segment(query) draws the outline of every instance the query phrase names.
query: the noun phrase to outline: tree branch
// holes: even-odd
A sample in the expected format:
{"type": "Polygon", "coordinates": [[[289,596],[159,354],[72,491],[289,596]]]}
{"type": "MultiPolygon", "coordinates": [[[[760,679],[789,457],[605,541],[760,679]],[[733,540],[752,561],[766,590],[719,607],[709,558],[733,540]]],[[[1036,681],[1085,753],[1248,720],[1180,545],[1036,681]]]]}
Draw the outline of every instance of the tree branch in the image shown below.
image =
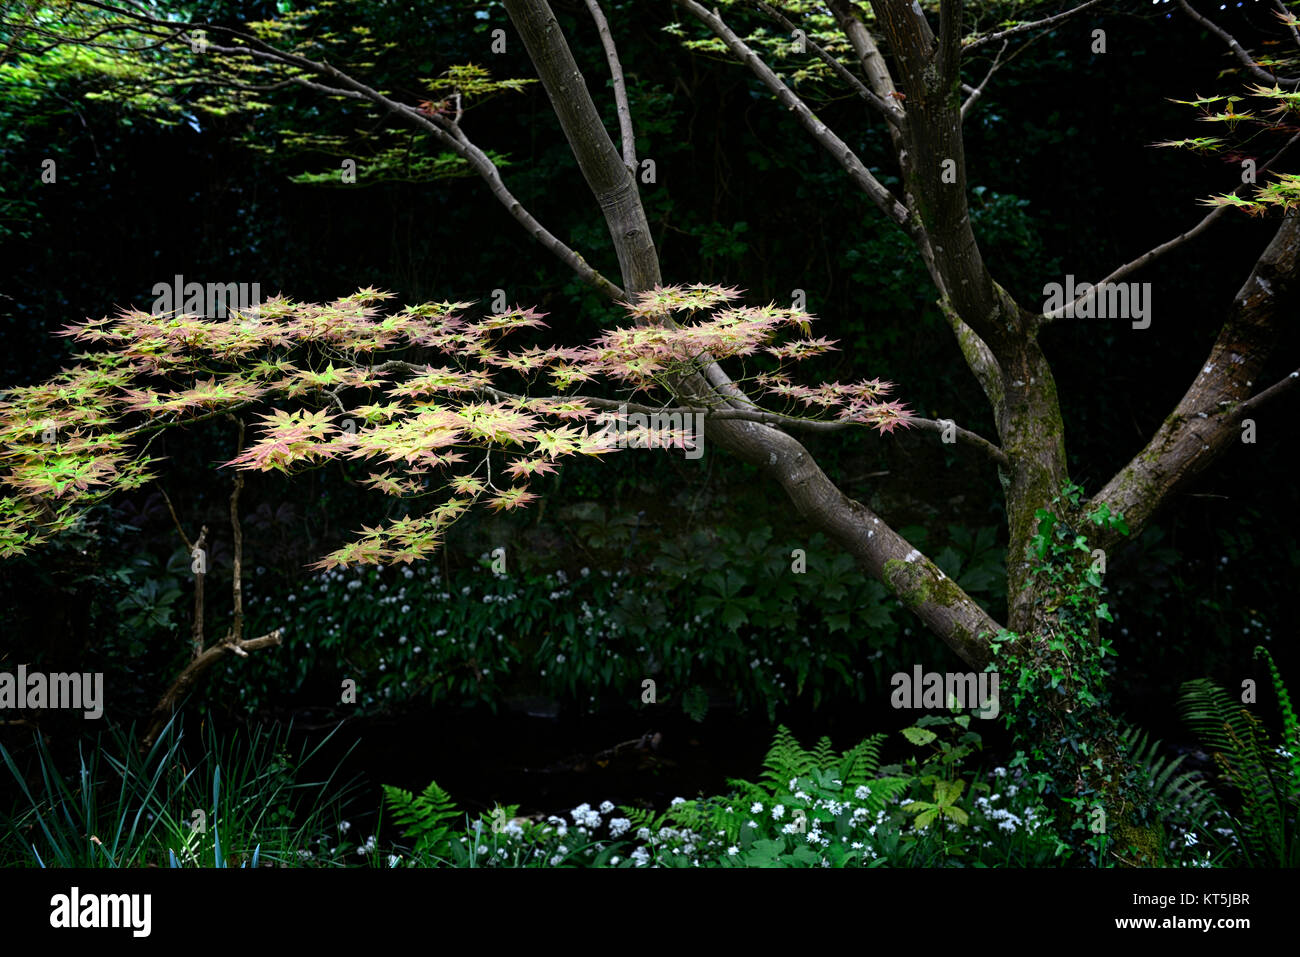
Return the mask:
{"type": "Polygon", "coordinates": [[[208,48],[234,55],[293,66],[331,80],[334,84],[319,84],[299,78],[290,78],[299,84],[326,94],[368,100],[388,112],[428,132],[442,145],[458,155],[485,181],[495,197],[532,237],[568,266],[582,279],[608,298],[622,299],[625,292],[586,263],[585,259],[544,228],[506,188],[496,165],[455,126],[441,127],[415,108],[394,100],[328,63],[285,51],[241,30],[212,24],[158,20],[151,16],[99,2],[89,2],[96,8],[123,16],[144,25],[172,29],[199,29],[240,39],[247,47],[216,46],[211,40],[208,48]]]}
{"type": "Polygon", "coordinates": [[[718,15],[707,10],[694,0],[672,0],[675,4],[685,9],[711,29],[744,64],[773,92],[778,100],[796,115],[800,122],[819,144],[828,151],[875,205],[891,220],[911,232],[908,210],[875,178],[849,146],[824,124],[735,33],[718,15]]]}
{"type": "MultiPolygon", "coordinates": [[[[1274,236],[1234,298],[1232,310],[1199,372],[1171,415],[1162,423],[1146,446],[1093,497],[1093,504],[1105,503],[1123,513],[1132,536],[1137,536],[1166,502],[1239,440],[1239,424],[1243,414],[1295,387],[1296,373],[1251,398],[1253,383],[1273,349],[1281,323],[1291,321],[1300,305],[1300,211],[1288,210],[1274,236]]],[[[1102,531],[1101,548],[1118,540],[1117,532],[1102,531]]]]}
{"type": "Polygon", "coordinates": [[[1279,18],[1288,28],[1297,46],[1300,46],[1300,29],[1298,29],[1294,16],[1281,0],[1272,0],[1274,6],[1278,13],[1279,18]]]}
{"type": "Polygon", "coordinates": [[[1231,34],[1198,12],[1185,0],[1177,0],[1178,4],[1189,17],[1225,42],[1232,52],[1252,76],[1267,83],[1274,83],[1280,86],[1294,87],[1300,84],[1300,78],[1277,77],[1257,65],[1252,57],[1231,34]]]}
{"type": "MultiPolygon", "coordinates": [[[[1042,316],[1042,322],[1050,323],[1067,314],[1067,310],[1076,308],[1086,301],[1095,298],[1098,288],[1114,282],[1134,272],[1163,255],[1204,232],[1230,208],[1226,205],[1216,207],[1192,228],[1150,250],[1133,260],[1119,267],[1072,302],[1042,316]]],[[[1300,132],[1297,132],[1274,156],[1256,172],[1260,177],[1271,168],[1284,153],[1300,140],[1300,132]]],[[[1250,184],[1244,182],[1234,189],[1230,195],[1237,195],[1250,184]]]]}
{"type": "Polygon", "coordinates": [[[963,44],[963,48],[969,51],[984,45],[1032,30],[1053,25],[1077,14],[1101,2],[1101,0],[1087,0],[1089,1],[1064,12],[1035,21],[1022,23],[1004,30],[978,36],[969,39],[963,44]]]}
{"type": "MultiPolygon", "coordinates": [[[[901,124],[896,110],[870,89],[824,49],[810,37],[805,36],[807,45],[835,74],[861,97],[878,110],[890,124],[897,127],[901,124]]],[[[799,29],[793,22],[780,11],[763,0],[757,0],[756,5],[765,15],[792,33],[799,29]]]]}
{"type": "Polygon", "coordinates": [[[961,110],[961,119],[965,120],[970,110],[982,95],[984,90],[994,73],[1001,64],[1001,59],[1010,41],[1005,39],[987,73],[978,87],[972,87],[967,84],[962,84],[963,91],[968,93],[968,97],[962,105],[961,110]]]}
{"type": "Polygon", "coordinates": [[[600,7],[598,0],[586,0],[586,4],[597,27],[608,61],[613,86],[620,129],[623,161],[635,181],[637,166],[632,118],[621,65],[614,40],[607,21],[600,7]]]}

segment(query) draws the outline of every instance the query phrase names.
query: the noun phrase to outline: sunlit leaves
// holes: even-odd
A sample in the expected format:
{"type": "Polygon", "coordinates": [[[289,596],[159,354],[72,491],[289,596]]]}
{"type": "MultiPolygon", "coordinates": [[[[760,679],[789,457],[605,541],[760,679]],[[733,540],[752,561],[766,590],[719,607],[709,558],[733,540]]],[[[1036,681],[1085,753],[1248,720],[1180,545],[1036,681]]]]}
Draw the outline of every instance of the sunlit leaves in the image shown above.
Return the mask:
{"type": "Polygon", "coordinates": [[[536,499],[538,495],[528,492],[524,487],[512,487],[506,490],[488,498],[487,502],[488,506],[497,511],[508,511],[517,509],[536,499]]]}
{"type": "Polygon", "coordinates": [[[1156,147],[1186,148],[1199,153],[1210,153],[1216,151],[1226,143],[1224,139],[1217,137],[1198,137],[1156,142],[1152,145],[1156,147]]]}
{"type": "MultiPolygon", "coordinates": [[[[1269,171],[1272,181],[1256,184],[1252,176],[1231,193],[1216,195],[1200,201],[1204,205],[1215,207],[1232,206],[1252,216],[1263,216],[1270,208],[1293,209],[1300,208],[1300,182],[1295,175],[1269,171]],[[1247,185],[1254,185],[1253,194],[1245,195],[1247,185]]],[[[1236,104],[1243,101],[1244,97],[1224,94],[1174,102],[1194,107],[1202,111],[1201,121],[1223,123],[1234,133],[1241,122],[1249,120],[1252,128],[1258,127],[1290,136],[1295,128],[1281,119],[1276,121],[1264,120],[1251,110],[1237,111],[1236,104]]],[[[1300,112],[1300,92],[1286,90],[1275,84],[1271,87],[1256,83],[1246,88],[1253,97],[1272,102],[1272,107],[1264,111],[1264,116],[1282,116],[1300,112]]],[[[1154,146],[1186,148],[1201,153],[1221,152],[1228,148],[1229,141],[1220,137],[1197,137],[1158,142],[1154,146]]],[[[1261,66],[1264,60],[1256,60],[1261,66]]]]}
{"type": "Polygon", "coordinates": [[[556,469],[548,462],[542,459],[518,459],[505,471],[514,478],[520,479],[530,475],[542,475],[555,473],[556,469]]]}
{"type": "Polygon", "coordinates": [[[290,473],[309,468],[361,469],[360,484],[412,507],[439,493],[454,496],[426,512],[360,531],[358,539],[328,555],[321,565],[417,560],[435,549],[446,526],[476,502],[499,512],[520,510],[538,497],[525,483],[553,473],[566,455],[601,456],[621,448],[686,447],[693,439],[675,420],[610,429],[620,414],[592,395],[526,396],[497,380],[514,379],[516,390],[546,379],[568,389],[629,385],[649,392],[671,375],[693,374],[702,358],[755,361],[764,371],[736,380],[772,399],[886,433],[907,424],[909,413],[899,402],[885,401],[893,386],[879,381],[798,385],[788,373],[794,363],[830,349],[831,340],[807,336],[813,318],[801,310],[737,305],[739,290],[699,285],[659,287],[635,297],[627,310],[644,323],[608,330],[587,346],[529,346],[501,355],[490,344],[512,331],[540,329],[542,313],[519,307],[468,322],[463,313],[471,304],[447,302],[383,309],[391,294],[370,288],[322,305],[270,298],[253,313],[216,319],[128,310],[111,319],[87,320],[63,331],[96,349],[46,383],[13,389],[0,404],[0,487],[0,554],[17,554],[67,527],[83,509],[113,492],[139,487],[151,479],[142,450],[155,431],[234,414],[252,425],[246,444],[225,466],[239,470],[290,473]],[[402,354],[431,348],[449,357],[437,366],[404,361],[402,354]]]}
{"type": "Polygon", "coordinates": [[[261,436],[244,452],[226,464],[243,469],[287,471],[290,465],[330,458],[334,452],[321,442],[334,428],[324,410],[313,413],[303,410],[291,412],[277,410],[262,419],[265,425],[261,436]]]}

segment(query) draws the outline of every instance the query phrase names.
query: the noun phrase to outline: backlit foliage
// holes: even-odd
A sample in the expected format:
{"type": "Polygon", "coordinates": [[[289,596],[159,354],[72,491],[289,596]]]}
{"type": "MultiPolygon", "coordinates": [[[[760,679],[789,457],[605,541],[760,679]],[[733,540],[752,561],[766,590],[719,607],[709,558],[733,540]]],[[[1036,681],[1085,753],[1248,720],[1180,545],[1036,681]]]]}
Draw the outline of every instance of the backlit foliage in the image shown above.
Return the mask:
{"type": "MultiPolygon", "coordinates": [[[[20,553],[73,524],[84,509],[118,491],[138,488],[153,478],[149,442],[160,430],[230,414],[254,424],[250,438],[225,467],[286,474],[335,463],[364,462],[366,487],[409,502],[409,513],[386,524],[362,528],[357,539],[322,559],[321,566],[414,561],[435,552],[448,525],[476,503],[497,510],[516,510],[537,498],[528,481],[553,472],[566,455],[602,456],[618,448],[619,435],[603,426],[612,403],[575,391],[599,381],[644,399],[671,377],[694,371],[705,353],[718,360],[752,357],[762,368],[743,381],[784,404],[776,413],[805,410],[887,432],[908,422],[908,409],[884,398],[893,386],[878,380],[803,386],[789,378],[791,363],[834,347],[829,339],[808,337],[812,317],[799,309],[737,305],[738,290],[712,286],[660,287],[634,297],[625,307],[642,325],[611,329],[586,346],[506,348],[510,333],[544,326],[543,313],[520,307],[474,319],[465,302],[429,303],[386,312],[380,306],[394,296],[371,288],[321,306],[278,298],[220,320],[133,311],[67,326],[60,334],[98,348],[46,383],[14,389],[0,403],[0,557],[20,553]],[[529,396],[542,386],[558,394],[529,396]]],[[[625,446],[687,445],[687,430],[626,429],[625,446]]]]}

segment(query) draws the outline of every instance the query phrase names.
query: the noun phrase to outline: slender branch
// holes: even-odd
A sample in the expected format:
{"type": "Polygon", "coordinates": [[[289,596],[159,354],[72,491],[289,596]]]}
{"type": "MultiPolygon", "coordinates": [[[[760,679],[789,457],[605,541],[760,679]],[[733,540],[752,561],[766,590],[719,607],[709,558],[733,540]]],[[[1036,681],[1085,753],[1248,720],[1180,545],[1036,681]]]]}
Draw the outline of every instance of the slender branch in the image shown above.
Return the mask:
{"type": "Polygon", "coordinates": [[[968,51],[984,45],[1032,30],[1053,25],[1101,2],[1101,0],[1089,0],[1084,3],[1067,11],[1035,21],[1022,23],[1004,30],[978,36],[967,40],[963,45],[963,49],[968,51]]]}
{"type": "Polygon", "coordinates": [[[1233,416],[1239,418],[1251,412],[1257,411],[1260,407],[1297,387],[1300,382],[1300,369],[1289,373],[1286,377],[1237,406],[1233,411],[1233,416]]]}
{"type": "Polygon", "coordinates": [[[951,420],[936,420],[917,418],[908,418],[907,423],[924,431],[941,433],[950,428],[954,431],[955,437],[977,449],[997,464],[1007,469],[1011,467],[1010,459],[1001,448],[984,438],[957,425],[951,420]]]}
{"type": "Polygon", "coordinates": [[[234,641],[224,640],[210,646],[189,662],[169,687],[155,707],[149,729],[142,740],[141,749],[148,749],[156,740],[176,707],[205,671],[230,652],[246,657],[249,652],[282,644],[282,629],[277,629],[257,638],[234,641]]]}
{"type": "MultiPolygon", "coordinates": [[[[715,406],[657,406],[617,399],[582,395],[531,397],[531,401],[548,402],[579,401],[598,409],[660,415],[698,415],[706,419],[743,421],[784,427],[807,432],[826,433],[867,426],[863,422],[812,419],[770,412],[757,408],[737,408],[729,405],[715,406]]],[[[976,448],[1000,465],[1009,466],[1009,461],[1002,449],[986,439],[957,425],[951,420],[939,420],[911,417],[906,420],[907,424],[925,431],[940,433],[951,427],[958,439],[976,448]]],[[[479,386],[473,390],[498,402],[523,402],[529,397],[488,386],[479,386]]],[[[419,366],[400,360],[391,360],[373,368],[376,375],[398,371],[411,373],[419,371],[419,366]]]]}
{"type": "Polygon", "coordinates": [[[131,19],[144,25],[169,29],[199,29],[241,39],[248,47],[220,47],[209,40],[208,47],[217,51],[293,66],[333,81],[335,85],[318,84],[298,78],[290,78],[301,85],[332,95],[368,100],[383,109],[429,132],[441,144],[467,161],[470,166],[488,185],[493,194],[530,235],[565,263],[586,282],[610,299],[625,298],[623,290],[585,262],[584,258],[543,227],[507,189],[495,164],[456,127],[443,128],[417,109],[394,100],[324,61],[318,61],[280,49],[246,32],[230,27],[209,24],[159,20],[151,16],[92,0],[87,0],[90,6],[131,19]]]}
{"type": "MultiPolygon", "coordinates": [[[[1241,443],[1237,427],[1242,416],[1295,387],[1300,380],[1300,370],[1252,397],[1254,382],[1272,353],[1283,325],[1293,321],[1300,299],[1300,212],[1289,210],[1234,298],[1232,307],[1213,345],[1183,397],[1142,448],[1093,498],[1094,504],[1104,502],[1123,514],[1132,534],[1137,536],[1157,511],[1219,457],[1241,443]]],[[[1117,535],[1103,532],[1098,546],[1108,549],[1117,535]]]]}
{"type": "Polygon", "coordinates": [[[1288,8],[1283,4],[1282,0],[1273,0],[1273,4],[1279,14],[1279,18],[1288,28],[1298,46],[1300,46],[1300,29],[1298,29],[1294,16],[1288,8]]]}
{"type": "MultiPolygon", "coordinates": [[[[238,646],[243,634],[242,571],[242,550],[243,544],[242,529],[239,517],[239,498],[244,484],[243,475],[236,471],[234,477],[232,494],[230,500],[230,515],[233,537],[233,572],[232,583],[233,623],[228,641],[233,641],[237,654],[245,654],[238,646]]],[[[237,455],[243,452],[245,432],[244,420],[236,418],[238,424],[237,455]]]]}
{"type": "MultiPolygon", "coordinates": [[[[888,122],[896,127],[900,126],[900,121],[895,109],[874,92],[810,37],[804,36],[808,46],[835,74],[861,97],[882,113],[888,122]]],[[[756,5],[762,12],[784,29],[792,33],[799,28],[779,10],[762,0],[757,0],[756,5]]]]}
{"type": "Polygon", "coordinates": [[[170,499],[165,490],[160,487],[159,490],[166,504],[177,531],[183,542],[187,553],[192,553],[195,548],[188,537],[185,533],[170,499]]]}
{"type": "Polygon", "coordinates": [[[608,60],[615,98],[621,139],[623,162],[635,179],[637,165],[632,117],[621,65],[614,40],[607,21],[597,0],[586,0],[587,6],[596,25],[608,60]]]}
{"type": "Polygon", "coordinates": [[[1291,87],[1300,85],[1300,78],[1277,77],[1256,64],[1253,58],[1231,34],[1198,12],[1185,0],[1177,0],[1178,4],[1190,18],[1224,41],[1232,52],[1252,76],[1265,82],[1291,87]]]}
{"type": "Polygon", "coordinates": [[[199,658],[203,648],[204,616],[204,583],[206,575],[206,555],[204,551],[208,529],[206,525],[202,528],[199,536],[190,552],[191,561],[198,566],[194,569],[195,581],[195,604],[192,628],[193,655],[195,659],[199,658]]]}
{"type": "MultiPolygon", "coordinates": [[[[1064,304],[1058,309],[1044,314],[1041,321],[1047,324],[1066,315],[1068,310],[1076,309],[1083,303],[1094,298],[1101,287],[1121,279],[1204,232],[1228,210],[1228,205],[1214,207],[1199,223],[1190,229],[1144,253],[1135,259],[1119,267],[1069,304],[1064,304]]],[[[1274,156],[1257,171],[1257,175],[1265,174],[1294,145],[1300,141],[1300,132],[1297,132],[1274,156]]],[[[1248,186],[1254,184],[1244,183],[1236,187],[1229,195],[1237,195],[1248,186]]]]}
{"type": "Polygon", "coordinates": [[[968,97],[961,107],[961,117],[964,121],[970,110],[982,95],[987,85],[995,72],[1001,64],[1001,59],[1006,50],[1010,40],[1006,39],[1003,43],[984,79],[977,87],[972,87],[967,84],[962,84],[963,91],[968,93],[968,97]]]}
{"type": "Polygon", "coordinates": [[[695,0],[672,0],[675,4],[685,9],[711,29],[727,46],[775,95],[780,102],[793,112],[817,142],[828,151],[875,205],[891,220],[911,232],[908,209],[886,189],[866,167],[852,149],[820,120],[739,37],[718,15],[707,10],[695,0]]]}

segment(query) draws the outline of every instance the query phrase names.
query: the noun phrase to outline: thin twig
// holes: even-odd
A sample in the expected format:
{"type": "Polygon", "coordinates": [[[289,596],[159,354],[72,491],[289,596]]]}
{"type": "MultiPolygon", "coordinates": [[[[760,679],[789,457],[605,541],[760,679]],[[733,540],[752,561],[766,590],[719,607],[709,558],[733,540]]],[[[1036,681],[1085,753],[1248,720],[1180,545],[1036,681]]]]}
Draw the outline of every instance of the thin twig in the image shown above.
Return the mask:
{"type": "MultiPolygon", "coordinates": [[[[1094,298],[1101,287],[1118,280],[1201,234],[1228,210],[1227,204],[1216,207],[1192,228],[1150,250],[1133,260],[1119,267],[1072,302],[1042,316],[1041,321],[1046,324],[1056,320],[1067,314],[1067,310],[1076,309],[1085,301],[1094,298]]],[[[1258,170],[1257,176],[1264,174],[1294,145],[1300,140],[1300,132],[1297,132],[1273,157],[1258,170]]],[[[1241,183],[1229,195],[1236,195],[1252,183],[1241,183]]]]}
{"type": "Polygon", "coordinates": [[[1277,77],[1257,65],[1247,50],[1229,33],[1191,7],[1187,0],[1177,0],[1178,4],[1188,16],[1224,41],[1232,52],[1252,76],[1263,81],[1289,87],[1300,85],[1300,78],[1277,77]]]}
{"type": "Polygon", "coordinates": [[[159,490],[166,504],[177,531],[181,538],[185,546],[187,553],[193,553],[194,547],[182,527],[172,503],[165,490],[160,485],[159,490]]]}
{"type": "Polygon", "coordinates": [[[963,44],[963,49],[968,51],[992,42],[1016,35],[1030,30],[1053,25],[1101,2],[1101,0],[1090,0],[1076,7],[1058,14],[1036,21],[1022,23],[1004,30],[993,33],[977,36],[963,44]]]}
{"type": "Polygon", "coordinates": [[[968,97],[961,107],[961,118],[965,119],[969,111],[982,94],[993,75],[1001,64],[1001,59],[1010,41],[1006,39],[1003,43],[983,81],[976,87],[972,88],[963,83],[963,90],[969,93],[968,97]]]}
{"type": "Polygon", "coordinates": [[[203,646],[204,618],[204,584],[206,573],[206,555],[204,551],[208,529],[206,525],[201,528],[200,534],[190,554],[195,580],[195,603],[192,630],[193,658],[197,659],[201,654],[203,646]]]}

